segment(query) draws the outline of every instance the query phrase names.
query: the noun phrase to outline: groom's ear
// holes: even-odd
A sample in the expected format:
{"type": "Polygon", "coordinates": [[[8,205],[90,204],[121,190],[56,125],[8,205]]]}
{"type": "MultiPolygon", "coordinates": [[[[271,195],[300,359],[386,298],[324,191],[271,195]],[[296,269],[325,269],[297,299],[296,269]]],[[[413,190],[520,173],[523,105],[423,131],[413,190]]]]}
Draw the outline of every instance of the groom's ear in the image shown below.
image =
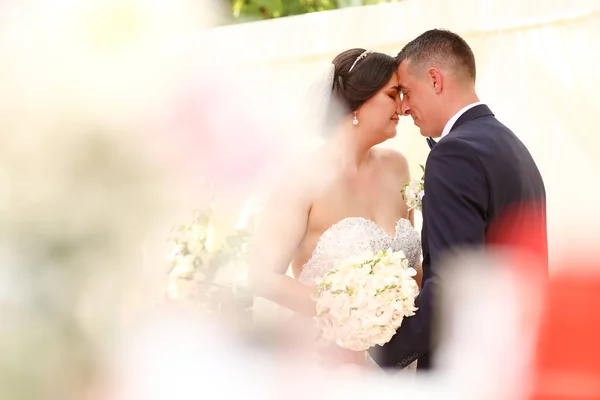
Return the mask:
{"type": "Polygon", "coordinates": [[[428,74],[428,79],[429,83],[436,94],[440,94],[443,88],[443,76],[440,70],[433,67],[429,69],[428,74]]]}

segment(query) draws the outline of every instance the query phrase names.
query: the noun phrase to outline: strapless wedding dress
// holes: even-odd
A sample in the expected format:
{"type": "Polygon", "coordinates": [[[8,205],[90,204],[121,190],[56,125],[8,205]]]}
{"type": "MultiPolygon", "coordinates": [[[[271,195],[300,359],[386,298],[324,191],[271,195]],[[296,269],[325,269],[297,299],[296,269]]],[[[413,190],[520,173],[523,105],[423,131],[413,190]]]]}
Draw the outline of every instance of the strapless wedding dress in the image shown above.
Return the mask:
{"type": "MultiPolygon", "coordinates": [[[[420,263],[421,249],[420,235],[407,219],[401,219],[396,223],[394,235],[391,236],[372,220],[356,217],[343,219],[330,227],[320,237],[310,259],[304,265],[298,278],[301,283],[311,286],[315,286],[315,280],[331,270],[336,260],[341,259],[369,250],[376,252],[383,250],[403,251],[409,262],[410,266],[416,269],[420,263]]],[[[405,369],[416,370],[416,361],[405,369]]]]}

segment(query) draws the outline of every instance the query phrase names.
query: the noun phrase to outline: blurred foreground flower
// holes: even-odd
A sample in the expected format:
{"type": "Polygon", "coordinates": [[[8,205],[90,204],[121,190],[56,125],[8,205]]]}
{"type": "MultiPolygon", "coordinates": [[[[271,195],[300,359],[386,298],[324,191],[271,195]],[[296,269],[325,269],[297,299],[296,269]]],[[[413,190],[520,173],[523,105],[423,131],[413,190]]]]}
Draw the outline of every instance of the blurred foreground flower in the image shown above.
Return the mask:
{"type": "Polygon", "coordinates": [[[4,316],[0,334],[0,373],[12,379],[2,379],[0,391],[2,398],[83,400],[93,383],[102,360],[100,351],[128,319],[139,304],[152,304],[152,298],[139,298],[158,260],[143,267],[139,246],[147,234],[157,230],[172,218],[180,203],[180,189],[192,187],[187,170],[165,171],[140,123],[171,87],[182,65],[181,48],[173,49],[173,44],[203,26],[189,11],[198,8],[188,1],[146,2],[87,1],[83,2],[10,2],[10,19],[3,15],[0,31],[0,92],[12,94],[1,98],[0,200],[5,207],[0,207],[0,259],[4,281],[0,290],[0,313],[4,316]]]}
{"type": "MultiPolygon", "coordinates": [[[[167,290],[167,298],[176,304],[188,304],[208,314],[218,314],[222,316],[231,317],[242,323],[250,322],[252,315],[252,298],[247,279],[249,244],[252,233],[252,227],[238,226],[229,234],[220,240],[216,237],[215,204],[212,203],[201,209],[195,210],[193,218],[189,224],[180,225],[174,229],[172,239],[173,251],[169,257],[171,261],[167,290]]],[[[242,210],[241,219],[249,219],[247,207],[242,210]]]]}
{"type": "Polygon", "coordinates": [[[260,95],[251,95],[245,98],[239,93],[260,93],[253,83],[244,81],[227,68],[216,70],[208,65],[211,61],[207,60],[191,75],[181,81],[179,89],[175,89],[171,97],[164,101],[164,108],[157,110],[156,115],[148,127],[149,131],[155,132],[160,148],[169,148],[170,152],[162,152],[161,156],[176,169],[192,170],[197,182],[208,182],[218,194],[232,199],[247,196],[259,189],[269,174],[287,157],[281,133],[286,127],[276,122],[277,109],[268,105],[260,95]]]}

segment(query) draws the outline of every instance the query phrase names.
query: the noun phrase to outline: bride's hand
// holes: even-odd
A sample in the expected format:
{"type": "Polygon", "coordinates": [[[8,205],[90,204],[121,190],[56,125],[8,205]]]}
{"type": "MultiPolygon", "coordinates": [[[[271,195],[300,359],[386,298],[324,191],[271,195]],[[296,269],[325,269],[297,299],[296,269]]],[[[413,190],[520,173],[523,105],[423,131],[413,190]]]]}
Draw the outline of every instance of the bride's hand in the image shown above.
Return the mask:
{"type": "Polygon", "coordinates": [[[332,343],[331,343],[320,346],[319,353],[323,359],[323,364],[328,367],[333,368],[350,365],[355,365],[368,368],[372,366],[367,360],[365,351],[354,351],[343,348],[332,343]]]}

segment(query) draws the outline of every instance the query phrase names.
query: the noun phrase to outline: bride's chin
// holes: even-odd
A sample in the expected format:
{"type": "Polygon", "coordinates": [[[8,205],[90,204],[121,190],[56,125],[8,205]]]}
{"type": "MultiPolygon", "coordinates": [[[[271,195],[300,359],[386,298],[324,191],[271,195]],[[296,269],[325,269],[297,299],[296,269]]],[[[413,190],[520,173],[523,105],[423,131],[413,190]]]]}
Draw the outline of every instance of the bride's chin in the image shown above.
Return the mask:
{"type": "Polygon", "coordinates": [[[395,131],[391,132],[388,132],[384,139],[383,138],[382,142],[396,137],[397,136],[397,132],[395,131]]]}
{"type": "Polygon", "coordinates": [[[395,137],[396,136],[396,132],[383,132],[376,138],[378,139],[374,145],[380,144],[386,141],[395,137]]]}

